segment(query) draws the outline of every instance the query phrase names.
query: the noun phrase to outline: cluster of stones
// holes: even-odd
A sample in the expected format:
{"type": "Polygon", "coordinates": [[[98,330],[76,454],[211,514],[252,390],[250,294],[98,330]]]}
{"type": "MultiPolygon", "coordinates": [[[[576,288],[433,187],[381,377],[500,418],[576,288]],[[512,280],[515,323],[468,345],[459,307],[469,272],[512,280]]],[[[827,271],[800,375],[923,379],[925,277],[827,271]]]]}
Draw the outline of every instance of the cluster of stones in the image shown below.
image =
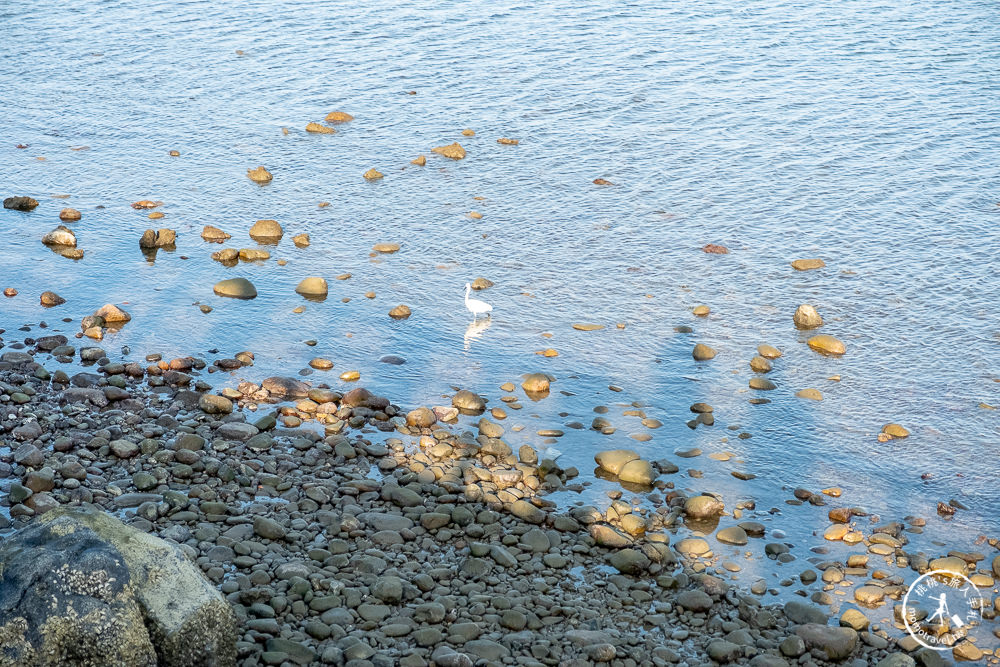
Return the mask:
{"type": "MultiPolygon", "coordinates": [[[[34,355],[14,349],[0,357],[0,427],[15,446],[9,455],[0,454],[0,478],[19,480],[7,485],[12,518],[17,524],[61,506],[91,503],[108,511],[126,513],[132,526],[176,544],[225,595],[239,620],[238,657],[243,664],[339,664],[353,660],[414,665],[515,661],[525,664],[557,664],[560,660],[652,662],[658,664],[698,661],[773,666],[854,658],[862,664],[899,659],[884,632],[833,627],[818,606],[767,608],[698,566],[712,552],[699,537],[669,544],[674,520],[716,520],[725,509],[715,496],[670,494],[662,509],[649,513],[617,501],[605,513],[586,506],[562,515],[540,494],[565,487],[574,474],[523,446],[515,457],[496,422],[481,417],[477,435],[453,432],[443,426],[462,413],[483,413],[486,402],[470,391],[457,392],[450,406],[403,411],[365,390],[318,394],[295,378],[272,378],[217,395],[188,389],[199,368],[231,370],[252,364],[252,356],[210,364],[188,356],[148,366],[109,361],[100,350],[85,347],[87,360],[97,362],[101,374],[79,374],[63,384],[34,360],[52,343],[40,339],[34,355]],[[291,428],[280,418],[307,414],[308,400],[336,418],[318,430],[291,428]],[[379,443],[362,437],[371,428],[400,434],[379,443]],[[245,415],[253,407],[264,414],[251,423],[245,415]]],[[[641,459],[628,454],[601,459],[619,472],[641,459]]],[[[750,521],[737,526],[748,535],[764,534],[750,521]]]]}

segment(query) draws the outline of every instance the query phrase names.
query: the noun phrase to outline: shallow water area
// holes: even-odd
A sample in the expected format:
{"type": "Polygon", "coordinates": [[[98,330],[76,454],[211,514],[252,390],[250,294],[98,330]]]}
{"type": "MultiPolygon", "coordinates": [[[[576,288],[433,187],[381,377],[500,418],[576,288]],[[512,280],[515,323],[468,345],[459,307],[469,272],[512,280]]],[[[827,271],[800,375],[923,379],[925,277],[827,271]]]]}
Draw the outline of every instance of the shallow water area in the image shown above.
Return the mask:
{"type": "Polygon", "coordinates": [[[4,8],[4,196],[31,195],[41,203],[32,213],[0,209],[0,287],[17,287],[19,296],[0,299],[4,342],[59,332],[73,338],[81,318],[108,302],[126,308],[133,320],[95,345],[139,362],[147,353],[217,357],[252,349],[256,366],[201,379],[227,383],[300,373],[314,356],[330,358],[335,368],[302,377],[343,389],[360,384],[404,407],[450,404],[453,387],[472,389],[500,407],[503,381],[515,382],[520,411],[507,406],[506,441],[545,448],[540,429],[560,429],[561,465],[579,467],[586,490],[549,496],[561,503],[606,504],[617,483],[594,478],[594,453],[623,447],[678,465],[677,488],[721,493],[728,507],[749,498],[796,546],[795,574],[827,525],[824,508],[786,505],[795,487],[844,489],[829,505],[861,506],[885,520],[925,516],[928,553],[973,549],[976,536],[1000,533],[998,412],[979,405],[1000,406],[1000,279],[995,258],[1000,250],[998,28],[993,3],[951,1],[918,7],[900,1],[797,4],[771,0],[751,6],[720,2],[615,7],[588,1],[565,8],[494,3],[445,9],[431,4],[349,10],[296,3],[223,6],[197,2],[107,6],[79,2],[4,8]],[[813,304],[848,351],[840,358],[813,353],[791,319],[801,302],[813,304]],[[65,206],[83,212],[72,228],[85,257],[74,262],[40,244],[65,206]],[[749,362],[762,342],[784,352],[767,375],[777,390],[751,391],[749,362]],[[494,305],[493,318],[475,324],[462,303],[464,285],[480,275],[497,284],[475,296],[494,305]],[[146,227],[177,230],[176,248],[146,260],[137,243],[146,227]],[[250,302],[216,296],[211,286],[232,276],[249,278],[260,295],[250,302]],[[209,257],[220,248],[267,248],[271,259],[225,267],[209,257]],[[276,218],[286,231],[279,245],[258,245],[247,233],[256,219],[276,218]],[[555,376],[549,396],[534,402],[518,386],[529,371],[555,376]],[[331,289],[325,302],[306,301],[293,290],[306,276],[324,276],[331,289]],[[328,135],[304,131],[335,109],[355,116],[328,135]],[[715,426],[687,427],[692,402],[714,405],[715,426]],[[910,438],[879,443],[876,433],[889,421],[908,427],[910,438]],[[218,226],[234,237],[221,246],[201,241],[202,226],[218,226]],[[617,431],[607,436],[588,428],[600,404],[617,431]],[[456,140],[469,154],[456,162],[430,152],[456,140]],[[158,221],[129,205],[142,198],[163,201],[158,221]],[[826,268],[798,273],[788,263],[806,257],[824,258],[826,268]],[[699,341],[719,350],[715,360],[695,363],[690,350],[699,341]],[[951,498],[970,507],[944,521],[935,507],[951,498]],[[46,310],[37,303],[42,290],[58,292],[68,303],[46,310]],[[245,177],[260,164],[275,176],[264,186],[245,177]],[[624,411],[637,409],[664,424],[652,430],[624,411]],[[414,311],[408,320],[393,320],[386,313],[401,302],[414,311]],[[379,242],[401,243],[398,253],[371,256],[379,242]],[[821,390],[822,402],[795,397],[806,386],[821,390]],[[729,255],[701,252],[708,242],[727,246],[729,255]],[[358,384],[338,380],[344,370],[361,371],[358,384]],[[294,247],[292,235],[310,233],[310,247],[294,247]],[[378,362],[387,353],[405,357],[402,366],[378,362]],[[371,183],[361,176],[373,166],[386,176],[371,183]],[[605,326],[593,332],[571,328],[587,321],[605,326]],[[674,454],[697,446],[703,455],[689,459],[674,454]],[[690,313],[700,303],[712,308],[707,318],[690,313]],[[747,482],[732,477],[733,469],[757,475],[747,482]]]}

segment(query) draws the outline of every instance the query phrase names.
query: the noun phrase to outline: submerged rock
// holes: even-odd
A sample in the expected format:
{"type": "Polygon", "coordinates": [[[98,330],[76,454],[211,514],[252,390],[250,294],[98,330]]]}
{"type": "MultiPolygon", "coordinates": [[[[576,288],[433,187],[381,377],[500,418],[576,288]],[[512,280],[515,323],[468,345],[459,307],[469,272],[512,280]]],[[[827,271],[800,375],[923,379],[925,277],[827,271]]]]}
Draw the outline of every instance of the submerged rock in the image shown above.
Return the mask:
{"type": "Polygon", "coordinates": [[[707,244],[702,247],[703,252],[711,254],[728,254],[730,250],[726,247],[721,245],[713,244],[707,244]]]}
{"type": "Polygon", "coordinates": [[[617,476],[625,466],[629,462],[640,459],[639,454],[633,450],[621,449],[602,451],[595,455],[595,461],[600,468],[612,474],[617,476]]]}
{"type": "Polygon", "coordinates": [[[332,128],[328,127],[315,122],[311,122],[306,125],[305,130],[310,133],[327,134],[332,134],[337,131],[332,128]]]}
{"type": "Polygon", "coordinates": [[[396,243],[378,243],[373,246],[373,251],[384,254],[389,254],[394,253],[400,250],[400,244],[396,243]]]}
{"type": "Polygon", "coordinates": [[[816,258],[814,259],[799,259],[791,262],[791,266],[798,271],[806,271],[821,268],[826,266],[824,260],[816,258]]]}
{"type": "Polygon", "coordinates": [[[342,123],[351,121],[354,117],[346,112],[338,111],[333,111],[328,114],[325,118],[326,122],[342,123]]]}
{"type": "Polygon", "coordinates": [[[213,288],[216,294],[221,296],[245,299],[251,299],[257,297],[257,291],[253,284],[248,280],[244,278],[234,278],[218,282],[213,288]]]}
{"type": "Polygon", "coordinates": [[[82,214],[78,210],[71,208],[65,208],[60,211],[59,216],[60,220],[73,222],[74,221],[78,221],[82,218],[82,214]]]}
{"type": "Polygon", "coordinates": [[[846,348],[843,342],[833,336],[824,334],[810,337],[807,342],[810,348],[823,354],[832,355],[842,355],[846,352],[846,348]]]}
{"type": "Polygon", "coordinates": [[[882,433],[887,435],[894,439],[902,439],[907,437],[911,434],[906,428],[896,423],[888,423],[882,427],[881,432],[882,433]]]}

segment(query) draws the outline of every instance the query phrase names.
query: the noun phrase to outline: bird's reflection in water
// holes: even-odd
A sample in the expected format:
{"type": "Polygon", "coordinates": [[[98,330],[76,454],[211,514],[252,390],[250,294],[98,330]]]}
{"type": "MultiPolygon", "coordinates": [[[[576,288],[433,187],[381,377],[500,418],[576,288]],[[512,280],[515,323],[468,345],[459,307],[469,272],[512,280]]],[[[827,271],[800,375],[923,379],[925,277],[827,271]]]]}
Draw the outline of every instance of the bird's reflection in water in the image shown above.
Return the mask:
{"type": "Polygon", "coordinates": [[[491,326],[492,321],[489,317],[484,319],[478,319],[470,323],[464,334],[464,348],[467,352],[470,348],[471,341],[481,337],[484,332],[491,326]]]}

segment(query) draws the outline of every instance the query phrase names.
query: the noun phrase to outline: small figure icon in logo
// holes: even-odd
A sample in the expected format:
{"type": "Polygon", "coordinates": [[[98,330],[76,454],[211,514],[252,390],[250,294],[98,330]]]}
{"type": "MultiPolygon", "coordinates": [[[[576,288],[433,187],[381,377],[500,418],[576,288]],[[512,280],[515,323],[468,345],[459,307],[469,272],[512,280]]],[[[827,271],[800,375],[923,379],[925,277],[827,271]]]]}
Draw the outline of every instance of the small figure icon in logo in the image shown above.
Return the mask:
{"type": "Polygon", "coordinates": [[[924,574],[912,583],[903,600],[903,621],[908,632],[922,646],[938,651],[947,650],[967,636],[971,627],[977,625],[982,617],[982,608],[985,603],[976,586],[965,575],[943,570],[936,570],[924,574]],[[930,609],[935,610],[928,615],[930,609]]]}

